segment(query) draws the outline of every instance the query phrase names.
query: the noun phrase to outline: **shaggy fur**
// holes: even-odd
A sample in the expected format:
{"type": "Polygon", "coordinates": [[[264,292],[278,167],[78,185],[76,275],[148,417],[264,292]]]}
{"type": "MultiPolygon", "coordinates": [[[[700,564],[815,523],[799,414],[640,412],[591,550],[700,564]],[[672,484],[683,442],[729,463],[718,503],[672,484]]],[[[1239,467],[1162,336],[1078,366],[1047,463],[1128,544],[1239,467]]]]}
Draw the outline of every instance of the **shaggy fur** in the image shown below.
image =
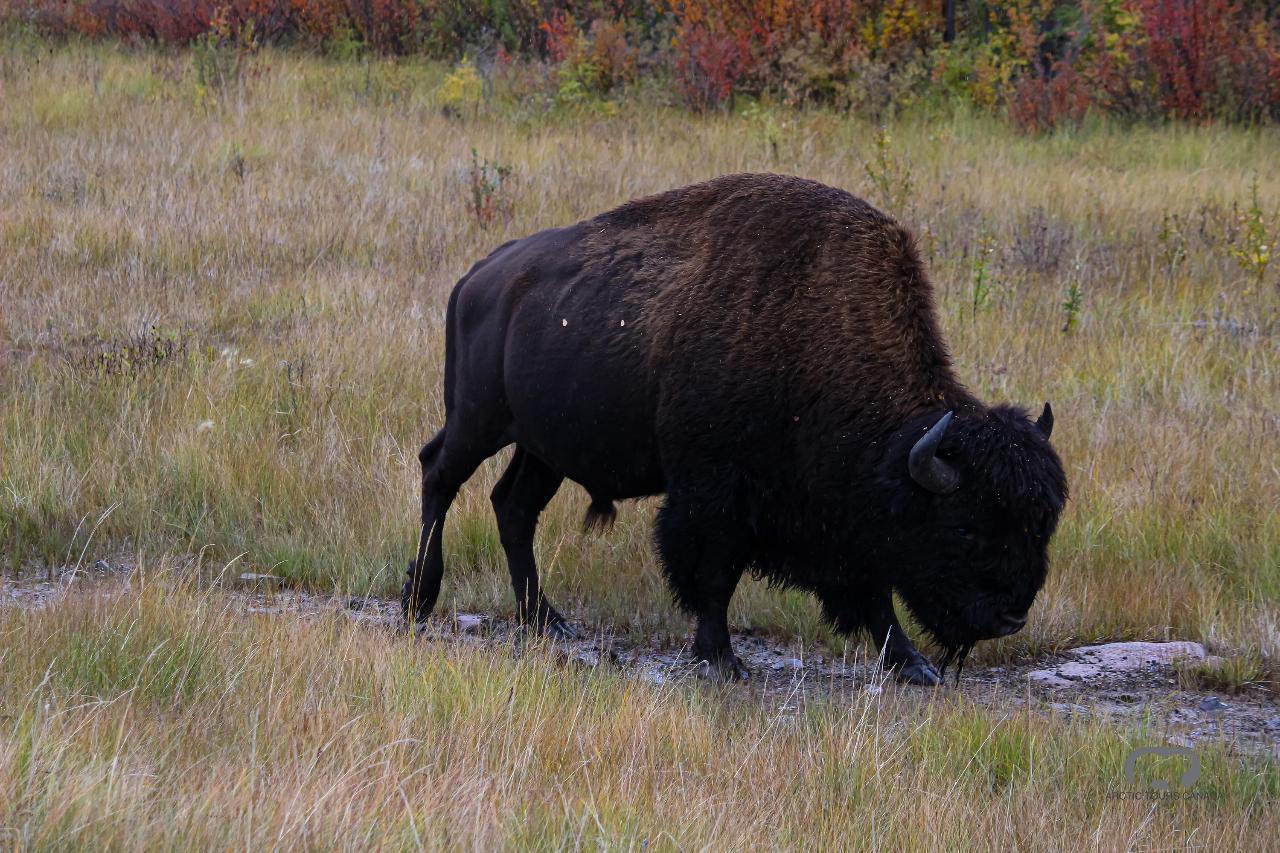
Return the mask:
{"type": "Polygon", "coordinates": [[[742,672],[728,645],[725,609],[743,570],[814,592],[841,631],[869,630],[907,679],[932,684],[938,675],[906,639],[893,615],[890,593],[897,592],[952,658],[977,641],[1019,627],[1047,572],[1045,551],[1067,493],[1062,467],[1049,444],[1050,412],[1035,424],[1014,407],[987,407],[957,381],[936,320],[932,291],[907,229],[841,189],[779,175],[734,175],[635,201],[575,226],[547,231],[501,247],[461,279],[449,303],[445,380],[447,425],[423,451],[425,537],[405,588],[405,615],[417,619],[431,610],[440,584],[439,524],[453,494],[480,461],[513,441],[520,449],[493,495],[522,616],[543,627],[564,625],[538,589],[531,544],[536,517],[565,476],[583,485],[592,496],[588,525],[610,520],[613,500],[665,492],[655,538],[675,598],[699,620],[695,651],[724,673],[742,672]],[[905,460],[913,444],[949,409],[957,413],[937,455],[960,470],[959,491],[938,496],[911,480],[905,460]]]}

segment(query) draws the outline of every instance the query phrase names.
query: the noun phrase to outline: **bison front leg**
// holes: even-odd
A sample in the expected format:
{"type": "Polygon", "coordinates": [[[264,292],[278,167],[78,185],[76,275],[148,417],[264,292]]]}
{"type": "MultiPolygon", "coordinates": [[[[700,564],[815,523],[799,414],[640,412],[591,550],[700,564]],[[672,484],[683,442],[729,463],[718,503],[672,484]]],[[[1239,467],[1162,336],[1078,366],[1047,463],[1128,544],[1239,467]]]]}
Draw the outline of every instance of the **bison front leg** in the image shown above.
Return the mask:
{"type": "Polygon", "coordinates": [[[890,594],[883,592],[876,595],[866,615],[866,626],[879,649],[883,651],[885,668],[893,670],[899,681],[925,686],[935,686],[941,683],[942,677],[934,666],[916,648],[903,630],[894,611],[890,594]]]}
{"type": "Polygon", "coordinates": [[[732,650],[728,627],[728,606],[745,567],[741,549],[743,537],[731,535],[722,523],[707,523],[708,517],[684,505],[680,499],[669,494],[657,520],[657,543],[668,582],[678,603],[697,620],[694,645],[700,675],[715,680],[746,680],[749,672],[732,650]]]}

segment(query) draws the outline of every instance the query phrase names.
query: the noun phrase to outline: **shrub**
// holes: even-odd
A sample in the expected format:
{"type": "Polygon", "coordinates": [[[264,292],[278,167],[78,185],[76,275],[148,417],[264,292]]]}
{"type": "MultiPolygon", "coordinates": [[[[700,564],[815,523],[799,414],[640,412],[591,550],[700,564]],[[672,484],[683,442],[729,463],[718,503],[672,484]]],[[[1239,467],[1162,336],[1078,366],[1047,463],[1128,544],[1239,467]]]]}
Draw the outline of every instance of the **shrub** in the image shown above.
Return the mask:
{"type": "Polygon", "coordinates": [[[437,91],[437,99],[442,109],[446,114],[457,115],[466,107],[473,107],[479,103],[483,96],[483,81],[470,59],[464,57],[446,77],[437,91]]]}
{"type": "Polygon", "coordinates": [[[511,213],[511,203],[505,192],[515,168],[511,165],[491,162],[486,159],[481,160],[473,147],[471,152],[471,164],[469,174],[469,209],[482,229],[486,229],[500,217],[509,220],[511,213]]]}
{"type": "Polygon", "coordinates": [[[943,44],[943,5],[932,0],[427,0],[0,0],[0,18],[27,22],[45,33],[191,44],[220,27],[233,36],[248,29],[259,44],[302,42],[325,46],[336,55],[419,52],[451,61],[466,53],[551,63],[542,88],[591,100],[635,79],[641,68],[665,75],[688,106],[701,110],[726,107],[736,94],[773,95],[790,104],[821,102],[854,108],[877,117],[910,102],[928,79],[943,96],[963,98],[983,109],[1003,111],[1019,126],[1034,134],[1081,121],[1089,110],[1137,118],[1157,116],[1188,120],[1273,121],[1280,118],[1280,11],[1273,3],[1227,0],[1010,0],[1006,3],[958,4],[958,40],[943,44]]]}

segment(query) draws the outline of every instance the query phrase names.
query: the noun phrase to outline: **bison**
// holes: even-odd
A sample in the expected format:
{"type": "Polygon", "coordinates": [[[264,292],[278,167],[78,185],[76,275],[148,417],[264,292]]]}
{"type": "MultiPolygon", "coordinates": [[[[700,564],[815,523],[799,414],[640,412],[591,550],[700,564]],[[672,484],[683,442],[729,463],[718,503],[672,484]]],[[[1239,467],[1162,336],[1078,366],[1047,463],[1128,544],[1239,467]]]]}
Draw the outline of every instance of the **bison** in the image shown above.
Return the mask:
{"type": "Polygon", "coordinates": [[[656,546],[675,601],[697,619],[694,652],[709,676],[747,677],[730,644],[726,610],[743,572],[814,593],[839,632],[868,631],[902,681],[933,685],[979,641],[1020,630],[1047,573],[1047,547],[1067,495],[1064,470],[1049,441],[1054,419],[1048,403],[1035,422],[1016,406],[981,403],[956,379],[936,318],[931,286],[908,230],[869,204],[839,189],[795,177],[740,173],[633,201],[588,220],[507,243],[473,266],[452,290],[446,316],[445,425],[422,449],[422,536],[401,597],[407,625],[429,616],[442,584],[442,521],[459,488],[485,459],[514,443],[514,454],[491,496],[522,623],[553,634],[572,634],[539,585],[532,544],[538,516],[567,477],[589,493],[588,526],[612,522],[616,500],[664,494],[655,527],[656,546]],[[940,671],[916,649],[895,618],[894,592],[943,652],[940,671]]]}

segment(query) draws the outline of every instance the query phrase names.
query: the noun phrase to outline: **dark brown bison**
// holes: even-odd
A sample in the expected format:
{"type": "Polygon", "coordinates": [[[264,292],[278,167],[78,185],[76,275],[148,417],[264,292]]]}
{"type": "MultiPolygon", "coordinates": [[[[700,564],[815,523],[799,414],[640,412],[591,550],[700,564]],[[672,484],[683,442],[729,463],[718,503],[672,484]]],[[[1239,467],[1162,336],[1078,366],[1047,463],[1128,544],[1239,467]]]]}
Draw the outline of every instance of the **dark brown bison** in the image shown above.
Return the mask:
{"type": "Polygon", "coordinates": [[[789,176],[732,175],[632,202],[593,219],[505,244],[472,268],[457,284],[448,303],[444,387],[447,424],[422,450],[422,540],[403,592],[404,615],[411,625],[431,613],[442,581],[442,524],[453,497],[482,461],[514,442],[517,449],[491,495],[522,621],[555,634],[570,630],[540,589],[532,545],[537,518],[566,477],[582,485],[591,497],[588,523],[612,520],[614,500],[666,494],[656,522],[656,543],[674,598],[697,619],[695,652],[711,675],[746,676],[730,645],[726,610],[743,571],[814,592],[839,631],[868,630],[903,680],[935,685],[941,676],[904,635],[891,605],[894,591],[943,650],[942,672],[980,640],[1017,632],[1047,575],[1046,549],[1067,495],[1063,467],[1049,443],[1053,415],[1048,406],[1034,423],[1017,407],[985,405],[956,381],[935,315],[932,291],[908,230],[845,191],[789,176]]]}

